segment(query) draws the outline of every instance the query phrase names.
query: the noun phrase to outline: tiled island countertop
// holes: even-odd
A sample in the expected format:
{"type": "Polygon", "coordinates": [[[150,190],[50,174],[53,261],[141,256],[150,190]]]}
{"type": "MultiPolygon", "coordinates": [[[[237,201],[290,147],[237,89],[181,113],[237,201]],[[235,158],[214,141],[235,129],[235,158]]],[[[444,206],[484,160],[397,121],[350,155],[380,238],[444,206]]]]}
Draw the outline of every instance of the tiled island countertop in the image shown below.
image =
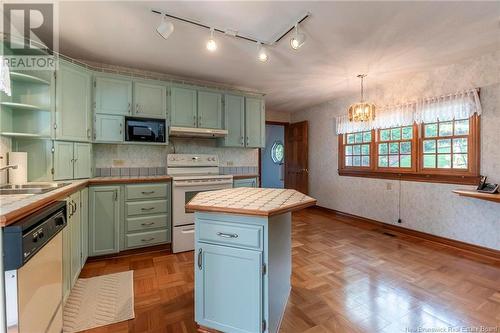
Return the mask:
{"type": "Polygon", "coordinates": [[[265,216],[273,216],[312,206],[316,204],[316,199],[310,197],[297,191],[288,189],[250,188],[245,187],[219,190],[198,193],[186,206],[186,210],[195,211],[215,212],[248,215],[265,216]]]}

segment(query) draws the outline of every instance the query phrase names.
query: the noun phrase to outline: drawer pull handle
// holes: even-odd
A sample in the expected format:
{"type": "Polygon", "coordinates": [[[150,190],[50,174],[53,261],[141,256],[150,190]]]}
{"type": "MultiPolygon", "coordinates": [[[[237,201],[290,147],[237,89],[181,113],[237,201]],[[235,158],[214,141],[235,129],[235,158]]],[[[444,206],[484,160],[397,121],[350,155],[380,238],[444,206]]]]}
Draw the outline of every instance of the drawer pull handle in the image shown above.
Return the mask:
{"type": "Polygon", "coordinates": [[[140,209],[143,211],[150,211],[155,209],[155,207],[151,207],[145,208],[144,207],[140,209]]]}
{"type": "Polygon", "coordinates": [[[141,193],[145,195],[153,194],[156,192],[154,191],[142,191],[141,193]]]}
{"type": "Polygon", "coordinates": [[[227,233],[217,232],[217,235],[224,238],[238,238],[238,234],[234,234],[233,232],[233,234],[227,233]]]}
{"type": "Polygon", "coordinates": [[[197,263],[199,269],[201,270],[202,268],[202,248],[200,248],[198,252],[197,263]]]}
{"type": "Polygon", "coordinates": [[[156,238],[152,237],[151,238],[145,239],[141,239],[142,242],[149,242],[154,240],[156,238]]]}
{"type": "Polygon", "coordinates": [[[141,223],[142,226],[151,226],[155,224],[155,222],[151,222],[147,223],[141,223]]]}

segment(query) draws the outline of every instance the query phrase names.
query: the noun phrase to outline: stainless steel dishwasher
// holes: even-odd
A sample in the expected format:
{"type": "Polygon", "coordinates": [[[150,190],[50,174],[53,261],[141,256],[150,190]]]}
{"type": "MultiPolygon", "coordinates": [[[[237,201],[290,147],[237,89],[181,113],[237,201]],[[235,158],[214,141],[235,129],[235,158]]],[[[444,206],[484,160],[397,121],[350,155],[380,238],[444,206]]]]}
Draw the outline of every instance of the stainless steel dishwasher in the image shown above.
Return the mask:
{"type": "Polygon", "coordinates": [[[62,332],[62,235],[61,231],[66,225],[66,202],[57,202],[28,216],[15,224],[5,227],[3,237],[7,333],[49,333],[62,332]]]}

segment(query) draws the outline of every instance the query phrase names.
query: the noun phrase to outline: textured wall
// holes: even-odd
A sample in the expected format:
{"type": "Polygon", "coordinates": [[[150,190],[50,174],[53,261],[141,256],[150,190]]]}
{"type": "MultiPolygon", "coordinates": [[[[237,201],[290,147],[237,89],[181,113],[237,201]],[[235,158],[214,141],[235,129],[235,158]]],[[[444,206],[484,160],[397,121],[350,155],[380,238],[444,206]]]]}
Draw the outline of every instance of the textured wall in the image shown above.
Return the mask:
{"type": "MultiPolygon", "coordinates": [[[[459,197],[450,191],[458,187],[473,188],[465,186],[412,182],[402,182],[387,180],[337,176],[338,141],[335,132],[335,116],[345,113],[348,106],[359,97],[356,93],[292,114],[292,121],[309,120],[309,146],[310,194],[317,199],[319,205],[392,224],[397,224],[398,212],[400,208],[404,227],[483,246],[500,250],[500,204],[473,199],[459,197]]],[[[500,51],[459,63],[435,68],[431,71],[417,73],[397,82],[390,82],[378,87],[368,87],[369,98],[379,104],[394,103],[426,96],[434,96],[472,87],[480,87],[483,110],[481,126],[481,173],[487,175],[494,182],[500,182],[500,84],[500,51]]]]}
{"type": "Polygon", "coordinates": [[[270,110],[266,110],[266,121],[286,122],[290,122],[291,118],[291,113],[289,112],[280,111],[270,110]]]}

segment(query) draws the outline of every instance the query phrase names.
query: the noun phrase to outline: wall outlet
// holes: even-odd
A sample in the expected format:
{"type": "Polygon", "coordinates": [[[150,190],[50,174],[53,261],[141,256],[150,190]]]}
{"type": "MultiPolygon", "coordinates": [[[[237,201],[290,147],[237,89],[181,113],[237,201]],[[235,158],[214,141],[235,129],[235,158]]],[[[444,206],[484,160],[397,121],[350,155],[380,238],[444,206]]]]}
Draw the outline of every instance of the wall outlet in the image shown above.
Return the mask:
{"type": "Polygon", "coordinates": [[[389,182],[387,182],[386,185],[386,190],[392,190],[393,186],[393,184],[389,182]]]}
{"type": "Polygon", "coordinates": [[[234,164],[234,162],[232,161],[228,161],[226,162],[227,166],[233,166],[234,164]]]}
{"type": "Polygon", "coordinates": [[[125,165],[125,161],[120,159],[114,159],[112,163],[113,166],[116,167],[123,167],[125,165]]]}

